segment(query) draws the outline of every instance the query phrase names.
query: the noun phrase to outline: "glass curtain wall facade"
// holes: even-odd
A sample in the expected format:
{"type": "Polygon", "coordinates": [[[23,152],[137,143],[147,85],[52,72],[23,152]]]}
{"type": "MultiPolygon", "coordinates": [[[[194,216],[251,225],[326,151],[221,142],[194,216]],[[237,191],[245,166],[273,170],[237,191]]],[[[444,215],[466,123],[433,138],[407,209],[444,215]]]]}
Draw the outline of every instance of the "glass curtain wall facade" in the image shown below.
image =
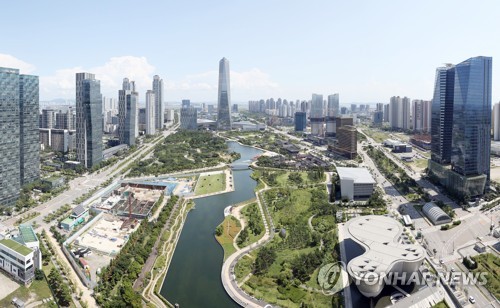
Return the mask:
{"type": "Polygon", "coordinates": [[[230,94],[230,77],[229,62],[226,58],[222,58],[219,63],[219,69],[218,92],[218,110],[217,123],[218,129],[223,130],[230,130],[232,127],[232,122],[230,110],[230,105],[231,101],[230,94]]]}
{"type": "Polygon", "coordinates": [[[76,73],[76,142],[77,158],[80,163],[87,168],[91,168],[102,160],[102,152],[103,148],[102,141],[103,128],[102,113],[102,96],[100,90],[100,81],[96,80],[94,74],[86,73],[76,73]]]}

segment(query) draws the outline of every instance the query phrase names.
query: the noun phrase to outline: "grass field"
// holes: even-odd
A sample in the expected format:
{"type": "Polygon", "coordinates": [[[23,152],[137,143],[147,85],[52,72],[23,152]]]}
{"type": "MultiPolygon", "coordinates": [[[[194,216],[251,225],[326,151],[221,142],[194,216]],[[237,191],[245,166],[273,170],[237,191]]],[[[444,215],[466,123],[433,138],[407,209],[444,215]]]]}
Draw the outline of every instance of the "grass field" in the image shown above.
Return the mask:
{"type": "Polygon", "coordinates": [[[34,280],[29,287],[22,285],[18,289],[7,296],[0,301],[0,307],[12,307],[11,301],[15,297],[25,302],[25,303],[29,300],[33,302],[36,301],[40,301],[46,298],[52,298],[52,295],[46,280],[34,280]]]}
{"type": "Polygon", "coordinates": [[[235,237],[241,229],[241,225],[239,221],[233,216],[226,216],[223,222],[219,226],[223,225],[223,232],[221,236],[216,236],[217,240],[224,250],[224,260],[229,256],[236,251],[236,250],[233,244],[233,241],[235,237]]]}
{"type": "Polygon", "coordinates": [[[236,281],[239,282],[249,274],[252,272],[253,264],[254,260],[253,257],[252,257],[248,255],[243,256],[238,262],[235,267],[235,271],[236,281]]]}
{"type": "Polygon", "coordinates": [[[226,188],[226,173],[218,173],[214,174],[204,175],[199,177],[198,182],[195,189],[195,195],[201,195],[213,193],[225,190],[226,188]]]}

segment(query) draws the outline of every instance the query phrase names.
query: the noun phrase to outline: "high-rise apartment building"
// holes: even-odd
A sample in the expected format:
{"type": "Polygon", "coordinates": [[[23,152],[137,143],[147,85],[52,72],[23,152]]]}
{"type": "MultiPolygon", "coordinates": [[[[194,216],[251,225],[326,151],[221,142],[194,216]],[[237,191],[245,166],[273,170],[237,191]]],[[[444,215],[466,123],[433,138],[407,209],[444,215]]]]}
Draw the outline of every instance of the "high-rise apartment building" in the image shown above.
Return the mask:
{"type": "Polygon", "coordinates": [[[419,100],[414,100],[412,103],[412,128],[415,132],[424,133],[430,133],[431,127],[431,101],[419,100]]]}
{"type": "Polygon", "coordinates": [[[442,184],[455,193],[463,197],[470,197],[482,195],[489,184],[490,170],[490,143],[491,121],[491,81],[492,57],[475,57],[466,60],[454,66],[450,65],[437,69],[435,89],[432,110],[432,155],[429,164],[429,173],[442,184]]]}
{"type": "Polygon", "coordinates": [[[219,69],[218,92],[218,108],[217,125],[218,129],[223,130],[231,130],[232,126],[232,122],[230,108],[231,101],[230,94],[230,75],[229,62],[226,58],[222,58],[219,63],[219,69]]]}
{"type": "Polygon", "coordinates": [[[317,94],[312,94],[311,107],[310,115],[311,131],[311,136],[315,136],[324,137],[324,118],[323,99],[323,95],[317,94]]]}
{"type": "Polygon", "coordinates": [[[76,149],[77,159],[84,167],[89,168],[99,163],[103,158],[102,153],[103,149],[102,138],[103,133],[102,108],[102,96],[100,90],[100,81],[95,79],[95,75],[90,73],[76,73],[76,149]]]}
{"type": "Polygon", "coordinates": [[[500,141],[500,102],[498,103],[496,103],[493,108],[492,118],[493,136],[495,141],[500,141]]]}
{"type": "Polygon", "coordinates": [[[156,131],[155,126],[156,121],[155,120],[155,92],[149,89],[146,93],[146,117],[145,121],[146,125],[146,130],[145,130],[147,135],[154,135],[156,131]]]}
{"type": "Polygon", "coordinates": [[[10,68],[0,68],[0,183],[0,205],[13,205],[18,198],[21,186],[34,181],[39,177],[39,134],[38,130],[39,100],[39,82],[37,76],[19,74],[19,70],[10,68]]]}
{"type": "Polygon", "coordinates": [[[136,127],[138,123],[137,111],[138,99],[138,94],[135,90],[135,81],[129,81],[128,78],[124,78],[122,90],[119,90],[119,111],[118,116],[119,120],[118,131],[118,136],[121,144],[126,144],[130,146],[135,145],[136,127]]]}
{"type": "Polygon", "coordinates": [[[411,105],[410,98],[406,97],[402,98],[398,96],[393,96],[395,97],[391,97],[389,105],[389,122],[392,129],[400,129],[409,130],[411,127],[411,105]]]}
{"type": "Polygon", "coordinates": [[[335,137],[336,133],[336,128],[335,117],[338,116],[339,112],[339,94],[337,93],[328,96],[327,111],[326,120],[325,118],[326,126],[326,132],[325,136],[328,137],[335,137]]]}
{"type": "Polygon", "coordinates": [[[153,84],[152,86],[155,97],[154,96],[155,102],[155,112],[154,110],[155,116],[155,129],[160,130],[163,128],[164,122],[164,108],[165,110],[163,99],[164,99],[163,92],[164,92],[163,81],[158,75],[155,75],[153,79],[153,84]]]}

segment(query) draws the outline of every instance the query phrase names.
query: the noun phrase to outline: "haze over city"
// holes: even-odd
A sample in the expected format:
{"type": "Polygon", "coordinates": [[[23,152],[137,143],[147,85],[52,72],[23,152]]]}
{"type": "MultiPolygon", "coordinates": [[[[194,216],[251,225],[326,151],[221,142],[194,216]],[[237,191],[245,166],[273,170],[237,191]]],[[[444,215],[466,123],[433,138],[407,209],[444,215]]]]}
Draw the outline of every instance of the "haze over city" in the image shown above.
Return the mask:
{"type": "MultiPolygon", "coordinates": [[[[341,93],[341,103],[362,102],[387,102],[392,95],[404,95],[412,98],[431,99],[436,67],[446,63],[456,63],[468,57],[482,55],[495,57],[500,47],[496,32],[500,25],[496,14],[500,9],[498,1],[485,1],[473,5],[467,1],[372,2],[314,1],[256,1],[239,3],[223,1],[157,1],[140,4],[134,1],[38,2],[32,1],[26,10],[26,3],[12,2],[2,8],[0,66],[21,68],[21,72],[40,76],[40,101],[61,98],[74,100],[74,76],[76,72],[91,71],[101,80],[103,96],[115,96],[124,75],[136,81],[138,90],[144,92],[149,88],[153,74],[164,77],[167,103],[189,97],[192,101],[215,102],[217,98],[217,61],[224,56],[232,62],[231,73],[234,103],[242,103],[253,99],[268,98],[309,99],[311,93],[341,93]]],[[[494,82],[492,92],[493,101],[499,101],[500,85],[494,82]]],[[[494,61],[493,76],[500,72],[494,61]]]]}

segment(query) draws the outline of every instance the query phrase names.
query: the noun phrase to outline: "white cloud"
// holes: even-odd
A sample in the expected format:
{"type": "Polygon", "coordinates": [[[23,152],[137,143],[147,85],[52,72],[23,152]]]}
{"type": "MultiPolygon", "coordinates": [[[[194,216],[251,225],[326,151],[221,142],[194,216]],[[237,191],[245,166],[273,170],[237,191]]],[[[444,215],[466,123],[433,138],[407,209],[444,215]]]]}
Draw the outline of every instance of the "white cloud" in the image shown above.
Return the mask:
{"type": "Polygon", "coordinates": [[[32,73],[35,69],[35,66],[19,59],[11,55],[5,54],[1,54],[0,52],[0,67],[15,68],[19,69],[21,74],[28,74],[32,73]]]}
{"type": "Polygon", "coordinates": [[[135,81],[137,90],[144,94],[146,90],[151,89],[155,67],[148,63],[146,57],[122,56],[120,57],[113,57],[108,61],[100,66],[88,68],[79,67],[60,69],[55,72],[55,74],[48,76],[40,76],[41,99],[63,98],[70,99],[74,99],[75,93],[75,74],[78,72],[89,72],[95,74],[97,79],[101,81],[101,91],[104,96],[117,97],[117,91],[121,88],[122,82],[125,77],[135,81]]]}

